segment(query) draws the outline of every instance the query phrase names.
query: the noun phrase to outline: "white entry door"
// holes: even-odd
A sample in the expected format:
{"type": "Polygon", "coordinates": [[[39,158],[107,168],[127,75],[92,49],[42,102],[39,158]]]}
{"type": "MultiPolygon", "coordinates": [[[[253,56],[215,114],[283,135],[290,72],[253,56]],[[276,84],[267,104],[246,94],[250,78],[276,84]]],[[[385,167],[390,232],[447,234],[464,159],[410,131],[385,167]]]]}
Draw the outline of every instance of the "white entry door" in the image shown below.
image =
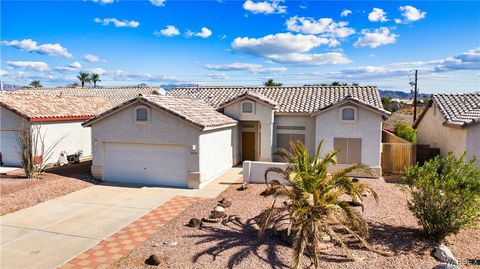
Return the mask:
{"type": "Polygon", "coordinates": [[[181,146],[147,144],[105,143],[105,180],[110,181],[124,183],[153,185],[177,187],[187,187],[187,160],[188,154],[187,147],[181,146]]]}
{"type": "Polygon", "coordinates": [[[16,135],[16,131],[0,131],[0,151],[2,155],[2,160],[5,166],[21,166],[21,163],[19,155],[20,149],[17,139],[16,135]]]}

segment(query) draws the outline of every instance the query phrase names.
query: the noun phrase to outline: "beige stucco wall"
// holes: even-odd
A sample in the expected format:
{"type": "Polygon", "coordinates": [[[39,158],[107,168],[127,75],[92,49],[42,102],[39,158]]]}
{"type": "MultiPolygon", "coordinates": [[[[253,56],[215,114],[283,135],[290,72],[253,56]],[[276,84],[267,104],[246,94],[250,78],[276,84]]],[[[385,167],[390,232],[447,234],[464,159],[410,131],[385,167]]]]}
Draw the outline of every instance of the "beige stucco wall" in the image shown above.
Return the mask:
{"type": "Polygon", "coordinates": [[[315,140],[316,138],[315,134],[316,130],[315,126],[316,122],[315,123],[315,118],[308,115],[307,116],[299,115],[275,115],[274,134],[273,138],[274,140],[274,153],[277,149],[277,135],[278,129],[277,131],[277,126],[300,126],[305,127],[305,130],[289,130],[286,132],[290,133],[305,134],[305,145],[308,150],[313,157],[316,150],[315,140]]]}
{"type": "Polygon", "coordinates": [[[260,123],[258,130],[260,134],[260,161],[272,161],[273,136],[274,112],[273,108],[262,103],[252,100],[246,98],[235,102],[224,108],[224,114],[230,116],[230,117],[240,121],[259,121],[260,123]],[[243,100],[249,100],[255,102],[254,114],[245,114],[241,113],[240,106],[243,100]]]}
{"type": "Polygon", "coordinates": [[[426,144],[440,149],[440,156],[445,157],[450,150],[457,156],[462,155],[466,148],[467,130],[463,129],[443,126],[444,119],[436,105],[431,106],[417,126],[417,144],[426,144]]]}
{"type": "Polygon", "coordinates": [[[0,130],[3,131],[17,131],[19,128],[22,119],[19,115],[14,113],[9,110],[4,108],[5,107],[0,107],[0,130]]]}
{"type": "MultiPolygon", "coordinates": [[[[92,143],[98,144],[92,148],[93,158],[92,173],[95,177],[103,179],[104,151],[104,144],[109,142],[130,143],[157,144],[183,145],[193,149],[193,144],[198,149],[200,130],[196,128],[191,124],[184,121],[166,112],[153,108],[150,109],[151,113],[150,122],[146,124],[136,124],[134,120],[134,110],[137,103],[113,114],[97,122],[92,125],[92,143]]],[[[188,172],[199,174],[199,152],[192,150],[188,157],[188,172]]]]}
{"type": "Polygon", "coordinates": [[[372,168],[380,168],[381,164],[381,144],[382,124],[383,120],[381,115],[357,106],[353,106],[357,108],[358,114],[358,118],[356,122],[352,123],[348,123],[340,121],[340,111],[342,107],[338,107],[317,115],[315,116],[316,122],[316,144],[318,145],[323,138],[324,142],[322,150],[322,154],[323,154],[334,149],[334,138],[358,138],[362,139],[362,151],[361,156],[362,164],[372,168]]]}
{"type": "Polygon", "coordinates": [[[480,124],[476,124],[472,126],[471,126],[466,129],[467,133],[466,137],[466,141],[467,157],[470,158],[474,156],[474,154],[477,158],[477,163],[480,164],[480,124]]]}
{"type": "Polygon", "coordinates": [[[91,148],[91,130],[86,128],[81,125],[82,121],[72,121],[66,122],[62,121],[60,122],[36,122],[32,123],[32,127],[36,126],[40,126],[40,132],[45,136],[45,147],[46,149],[54,147],[51,155],[49,159],[46,159],[47,163],[56,163],[60,156],[60,152],[65,151],[69,155],[73,154],[81,150],[83,151],[82,157],[89,157],[92,155],[91,148]]]}
{"type": "Polygon", "coordinates": [[[219,175],[232,167],[233,163],[232,127],[222,129],[218,129],[201,133],[199,140],[199,155],[200,187],[204,185],[211,179],[219,175]]]}

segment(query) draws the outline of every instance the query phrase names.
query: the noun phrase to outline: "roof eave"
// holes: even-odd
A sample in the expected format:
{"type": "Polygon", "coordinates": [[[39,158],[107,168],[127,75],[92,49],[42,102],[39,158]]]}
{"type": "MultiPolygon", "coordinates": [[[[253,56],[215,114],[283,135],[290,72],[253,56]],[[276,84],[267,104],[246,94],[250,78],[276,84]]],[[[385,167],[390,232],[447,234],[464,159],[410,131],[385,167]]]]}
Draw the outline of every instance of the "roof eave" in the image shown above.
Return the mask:
{"type": "Polygon", "coordinates": [[[311,113],[310,114],[312,117],[326,112],[336,108],[342,105],[350,103],[356,104],[370,111],[380,115],[385,119],[385,118],[390,116],[391,112],[386,111],[378,109],[369,104],[360,101],[356,99],[345,99],[318,110],[311,113]]]}

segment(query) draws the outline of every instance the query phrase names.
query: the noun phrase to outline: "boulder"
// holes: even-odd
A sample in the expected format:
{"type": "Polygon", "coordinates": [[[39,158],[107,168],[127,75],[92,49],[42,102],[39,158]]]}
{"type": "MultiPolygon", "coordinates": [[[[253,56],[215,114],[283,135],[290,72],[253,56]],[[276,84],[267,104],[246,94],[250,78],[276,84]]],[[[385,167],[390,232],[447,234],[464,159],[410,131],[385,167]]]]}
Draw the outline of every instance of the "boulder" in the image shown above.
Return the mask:
{"type": "Polygon", "coordinates": [[[162,259],[156,255],[154,255],[156,254],[152,255],[147,259],[145,260],[145,264],[153,266],[157,266],[161,263],[162,259]]]}
{"type": "Polygon", "coordinates": [[[441,261],[449,264],[458,265],[458,261],[457,260],[452,253],[449,248],[442,244],[438,245],[440,246],[435,247],[433,254],[434,257],[441,261]]]}
{"type": "Polygon", "coordinates": [[[447,263],[442,263],[437,265],[433,268],[436,269],[459,269],[459,267],[453,264],[447,263]]]}
{"type": "Polygon", "coordinates": [[[192,218],[187,225],[189,227],[196,228],[200,228],[202,226],[202,222],[201,220],[196,218],[192,218]]]}
{"type": "Polygon", "coordinates": [[[247,189],[249,184],[248,182],[243,182],[241,186],[238,188],[237,189],[237,190],[242,191],[247,189]]]}
{"type": "Polygon", "coordinates": [[[218,205],[224,208],[227,208],[231,206],[232,205],[232,201],[230,199],[223,197],[225,198],[223,198],[219,201],[218,205]]]}
{"type": "Polygon", "coordinates": [[[215,207],[214,211],[220,213],[224,213],[225,212],[225,208],[221,206],[216,206],[218,207],[215,207]]]}

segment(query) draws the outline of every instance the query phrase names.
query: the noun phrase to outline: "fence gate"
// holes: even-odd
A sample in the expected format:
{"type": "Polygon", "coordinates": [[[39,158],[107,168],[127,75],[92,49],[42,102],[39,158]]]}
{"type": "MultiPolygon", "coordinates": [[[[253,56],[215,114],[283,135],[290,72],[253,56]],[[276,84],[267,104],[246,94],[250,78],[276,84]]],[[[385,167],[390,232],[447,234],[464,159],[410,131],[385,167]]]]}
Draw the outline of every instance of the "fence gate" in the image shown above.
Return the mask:
{"type": "Polygon", "coordinates": [[[400,174],[405,172],[406,168],[416,163],[416,145],[408,143],[382,143],[382,153],[381,157],[382,167],[382,173],[391,173],[400,174]]]}

